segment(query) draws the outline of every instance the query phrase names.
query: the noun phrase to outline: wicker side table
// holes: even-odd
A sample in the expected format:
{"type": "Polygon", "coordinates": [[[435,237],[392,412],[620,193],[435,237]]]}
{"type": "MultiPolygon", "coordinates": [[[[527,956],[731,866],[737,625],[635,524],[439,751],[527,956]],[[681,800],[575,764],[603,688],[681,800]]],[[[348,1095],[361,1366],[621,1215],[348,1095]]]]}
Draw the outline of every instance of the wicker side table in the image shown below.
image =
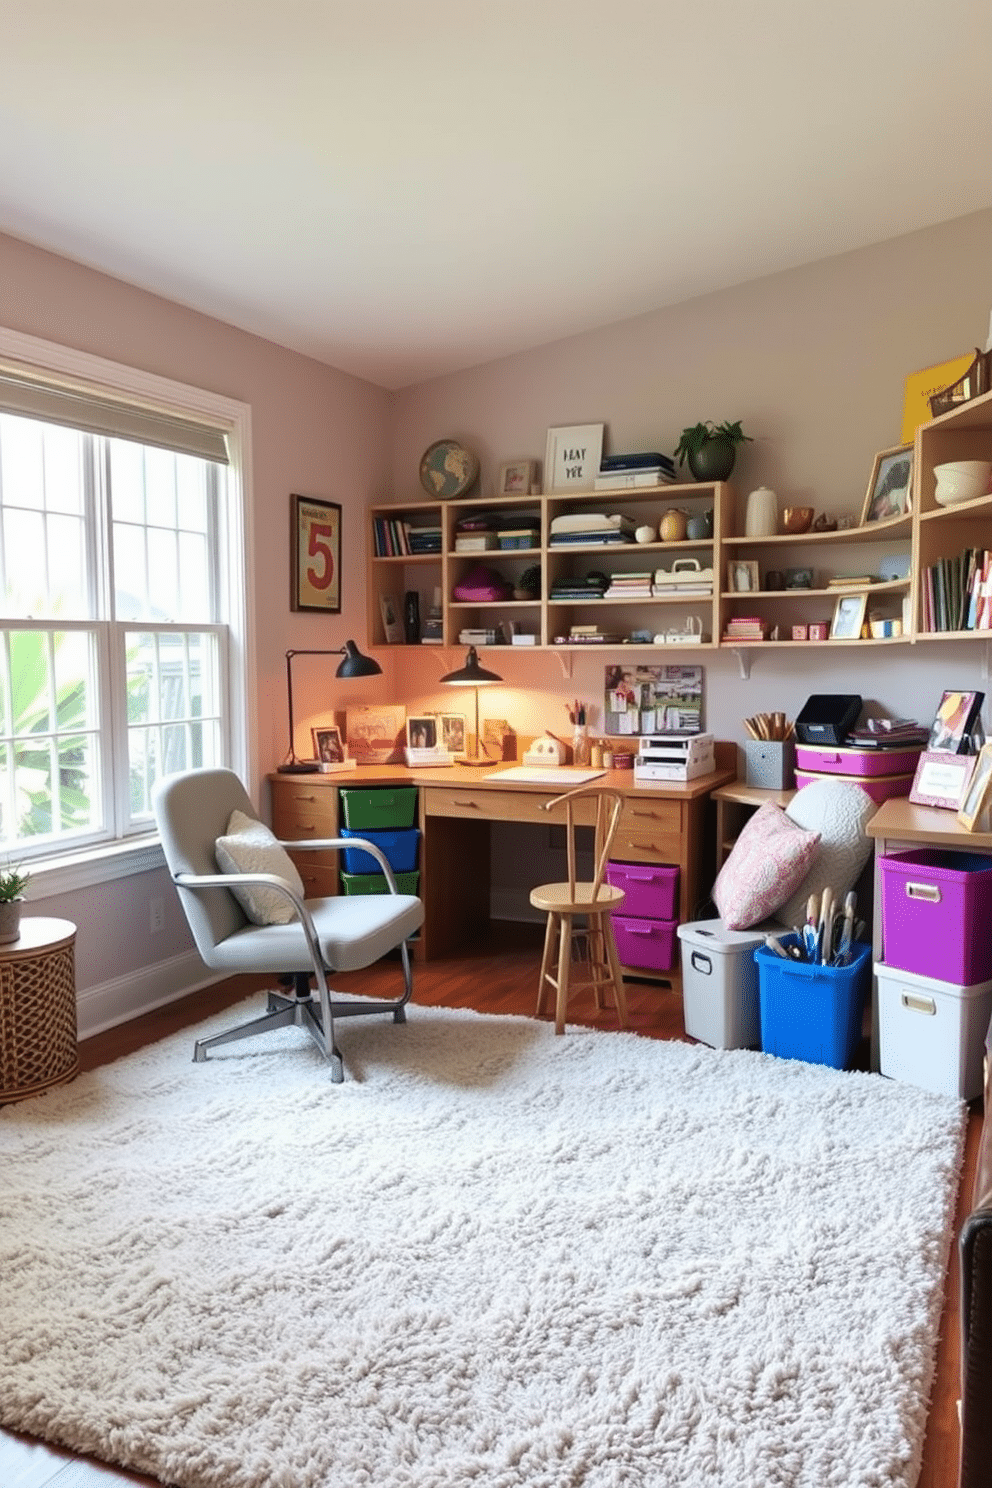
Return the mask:
{"type": "Polygon", "coordinates": [[[27,917],[22,919],[18,940],[0,946],[0,1104],[21,1099],[73,1078],[78,1069],[78,1058],[74,948],[76,925],[57,918],[27,917]]]}

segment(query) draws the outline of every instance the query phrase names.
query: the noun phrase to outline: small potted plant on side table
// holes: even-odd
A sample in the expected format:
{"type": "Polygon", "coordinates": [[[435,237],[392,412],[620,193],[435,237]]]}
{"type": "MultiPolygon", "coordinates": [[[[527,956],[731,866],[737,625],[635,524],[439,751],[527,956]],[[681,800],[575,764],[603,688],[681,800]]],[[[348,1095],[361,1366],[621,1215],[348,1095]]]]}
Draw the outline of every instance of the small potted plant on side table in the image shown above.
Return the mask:
{"type": "Polygon", "coordinates": [[[752,438],[743,434],[741,420],[715,425],[709,420],[683,429],[674,455],[680,465],[687,463],[694,478],[699,481],[720,481],[728,479],[733,469],[738,444],[752,438]]]}
{"type": "Polygon", "coordinates": [[[0,868],[0,944],[11,943],[19,938],[21,913],[24,902],[23,891],[30,879],[30,874],[23,872],[17,867],[0,868]]]}

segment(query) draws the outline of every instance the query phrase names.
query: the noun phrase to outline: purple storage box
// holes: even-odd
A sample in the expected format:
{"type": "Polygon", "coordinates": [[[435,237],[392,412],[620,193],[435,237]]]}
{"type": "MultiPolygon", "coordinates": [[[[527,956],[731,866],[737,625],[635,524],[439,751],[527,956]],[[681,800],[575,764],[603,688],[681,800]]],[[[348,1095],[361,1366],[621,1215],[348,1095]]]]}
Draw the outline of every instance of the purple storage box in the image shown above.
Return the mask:
{"type": "Polygon", "coordinates": [[[626,967],[665,971],[672,968],[675,958],[677,920],[635,918],[613,913],[611,917],[619,960],[626,967]]]}
{"type": "Polygon", "coordinates": [[[915,772],[920,752],[919,748],[901,749],[863,749],[825,745],[812,745],[796,744],[796,767],[806,771],[851,776],[860,781],[867,777],[894,776],[915,772]]]}
{"type": "Polygon", "coordinates": [[[967,987],[992,979],[992,937],[988,929],[992,915],[992,857],[980,854],[926,848],[884,855],[879,859],[882,891],[882,918],[885,965],[967,987]]]}
{"type": "MultiPolygon", "coordinates": [[[[420,833],[418,828],[390,830],[357,829],[341,828],[338,834],[343,838],[364,838],[382,851],[394,872],[411,871],[417,867],[417,852],[420,833]]],[[[367,852],[360,848],[345,848],[342,853],[345,871],[349,873],[381,873],[380,864],[367,852]]]]}
{"type": "Polygon", "coordinates": [[[624,890],[626,897],[621,909],[624,915],[669,920],[677,918],[677,897],[679,870],[677,866],[612,861],[607,864],[606,877],[610,885],[624,890]]]}
{"type": "Polygon", "coordinates": [[[848,783],[860,786],[877,804],[891,797],[904,797],[909,796],[916,773],[893,775],[880,775],[859,777],[810,772],[797,768],[795,777],[797,790],[818,781],[845,779],[848,783]]]}

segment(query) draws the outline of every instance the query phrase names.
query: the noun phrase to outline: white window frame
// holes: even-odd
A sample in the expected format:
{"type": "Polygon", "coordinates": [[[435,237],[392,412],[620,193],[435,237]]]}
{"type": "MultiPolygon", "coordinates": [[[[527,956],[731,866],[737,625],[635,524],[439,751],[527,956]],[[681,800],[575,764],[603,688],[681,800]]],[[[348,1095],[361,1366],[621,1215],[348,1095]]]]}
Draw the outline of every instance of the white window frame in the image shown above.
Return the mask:
{"type": "MultiPolygon", "coordinates": [[[[229,631],[226,704],[230,727],[231,767],[250,787],[254,781],[258,759],[253,574],[253,502],[251,472],[251,408],[246,403],[0,326],[0,364],[90,385],[118,397],[158,411],[204,419],[222,428],[227,436],[230,461],[228,472],[230,518],[219,535],[222,554],[222,593],[229,631]]],[[[56,895],[163,866],[164,861],[156,832],[67,852],[55,852],[31,864],[33,899],[56,895]]]]}

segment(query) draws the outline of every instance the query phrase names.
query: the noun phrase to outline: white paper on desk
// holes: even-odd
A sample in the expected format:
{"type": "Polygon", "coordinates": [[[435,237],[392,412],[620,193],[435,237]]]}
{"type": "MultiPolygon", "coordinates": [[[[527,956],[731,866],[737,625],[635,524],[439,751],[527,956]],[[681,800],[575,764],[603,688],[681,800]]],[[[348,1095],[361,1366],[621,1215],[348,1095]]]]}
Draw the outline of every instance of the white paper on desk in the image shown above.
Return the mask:
{"type": "Polygon", "coordinates": [[[515,766],[508,769],[495,771],[488,778],[492,780],[525,783],[560,785],[578,785],[605,774],[606,770],[586,769],[578,769],[566,767],[541,767],[515,766]]]}

